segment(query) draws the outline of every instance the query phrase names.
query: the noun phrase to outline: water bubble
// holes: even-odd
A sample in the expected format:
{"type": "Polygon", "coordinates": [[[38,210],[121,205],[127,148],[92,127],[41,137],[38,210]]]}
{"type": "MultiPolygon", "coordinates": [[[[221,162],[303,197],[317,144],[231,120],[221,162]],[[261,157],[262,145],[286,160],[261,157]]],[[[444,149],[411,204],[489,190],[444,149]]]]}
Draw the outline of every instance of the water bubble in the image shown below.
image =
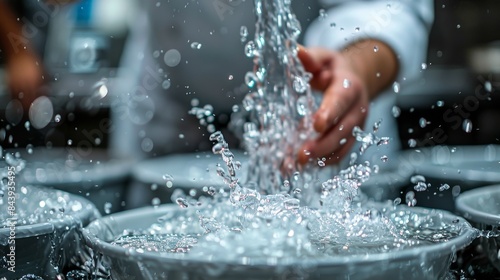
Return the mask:
{"type": "Polygon", "coordinates": [[[395,93],[399,93],[400,89],[400,84],[398,82],[394,82],[392,86],[392,88],[395,93]]]}
{"type": "Polygon", "coordinates": [[[472,131],[472,124],[471,120],[467,119],[464,119],[462,125],[463,130],[467,133],[471,133],[472,131]]]}
{"type": "Polygon", "coordinates": [[[174,67],[178,65],[180,63],[181,59],[181,55],[179,51],[175,49],[171,49],[164,53],[164,61],[166,65],[170,67],[174,67]]]}
{"type": "Polygon", "coordinates": [[[392,109],[392,115],[396,118],[398,118],[399,117],[401,113],[401,109],[397,106],[393,106],[392,109]]]}
{"type": "Polygon", "coordinates": [[[51,100],[47,97],[41,96],[33,101],[29,110],[29,118],[32,124],[36,129],[40,129],[45,127],[49,124],[52,119],[53,115],[53,106],[51,100]]]}
{"type": "Polygon", "coordinates": [[[345,88],[349,88],[351,86],[351,82],[347,79],[344,79],[343,82],[343,87],[345,88]]]}
{"type": "Polygon", "coordinates": [[[201,43],[197,42],[192,42],[191,45],[190,45],[192,49],[201,49],[202,45],[201,43]]]}

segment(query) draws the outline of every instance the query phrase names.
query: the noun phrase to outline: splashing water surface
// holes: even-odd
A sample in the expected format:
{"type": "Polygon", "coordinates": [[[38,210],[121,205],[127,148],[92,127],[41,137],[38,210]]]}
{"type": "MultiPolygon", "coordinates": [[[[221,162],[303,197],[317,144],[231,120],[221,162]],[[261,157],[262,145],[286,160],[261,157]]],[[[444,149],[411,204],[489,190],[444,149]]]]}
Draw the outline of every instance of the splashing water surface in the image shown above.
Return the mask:
{"type": "MultiPolygon", "coordinates": [[[[197,200],[184,199],[179,212],[167,214],[145,230],[128,230],[114,240],[113,244],[145,251],[166,253],[178,257],[181,252],[186,258],[228,262],[277,264],[306,257],[317,258],[340,255],[365,254],[402,250],[409,247],[446,241],[460,234],[462,226],[447,223],[435,217],[415,214],[410,211],[396,209],[394,204],[375,205],[365,201],[358,192],[359,186],[377,171],[378,167],[367,162],[357,164],[357,156],[373,145],[383,145],[388,143],[388,138],[375,136],[381,122],[374,124],[372,133],[355,128],[352,134],[361,145],[359,153],[352,153],[349,167],[325,182],[319,182],[317,164],[304,167],[298,166],[295,161],[298,151],[305,140],[315,137],[311,116],[316,108],[309,84],[310,74],[306,73],[297,56],[297,38],[301,31],[300,25],[290,8],[290,0],[255,0],[255,10],[257,17],[255,38],[247,43],[244,51],[254,62],[254,69],[246,74],[245,81],[251,92],[244,98],[242,106],[248,115],[244,127],[245,146],[249,157],[247,178],[241,179],[238,173],[242,165],[234,156],[220,131],[212,133],[210,138],[214,143],[213,152],[220,155],[224,163],[216,170],[230,190],[206,191],[211,197],[202,197],[197,200]],[[319,207],[313,208],[309,203],[314,200],[319,201],[319,207]]],[[[204,108],[193,108],[192,112],[205,124],[207,117],[214,115],[211,110],[204,108]]]]}

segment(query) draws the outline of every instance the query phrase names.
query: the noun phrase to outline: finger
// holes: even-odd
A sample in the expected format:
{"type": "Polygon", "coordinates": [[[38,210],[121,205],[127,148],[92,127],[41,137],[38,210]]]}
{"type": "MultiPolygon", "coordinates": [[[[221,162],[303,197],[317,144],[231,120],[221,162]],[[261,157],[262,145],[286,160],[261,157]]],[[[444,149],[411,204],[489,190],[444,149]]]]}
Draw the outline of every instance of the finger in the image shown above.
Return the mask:
{"type": "Polygon", "coordinates": [[[332,54],[326,50],[319,48],[313,48],[307,49],[302,46],[299,46],[298,56],[302,63],[306,71],[312,73],[312,78],[310,82],[312,88],[322,91],[326,89],[329,83],[332,78],[332,72],[330,66],[332,62],[332,54]]]}
{"type": "Polygon", "coordinates": [[[356,98],[361,94],[353,87],[345,89],[340,79],[337,79],[332,86],[325,91],[320,107],[314,115],[314,129],[319,133],[324,133],[337,123],[356,102],[356,98]]]}

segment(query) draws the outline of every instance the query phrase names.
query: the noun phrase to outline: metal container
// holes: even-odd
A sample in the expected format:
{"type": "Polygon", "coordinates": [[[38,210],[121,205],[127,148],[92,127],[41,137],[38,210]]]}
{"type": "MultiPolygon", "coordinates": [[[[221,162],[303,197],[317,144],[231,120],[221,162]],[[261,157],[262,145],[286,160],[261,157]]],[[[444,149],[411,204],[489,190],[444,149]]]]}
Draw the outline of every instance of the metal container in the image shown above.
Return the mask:
{"type": "Polygon", "coordinates": [[[62,273],[64,268],[70,266],[77,260],[78,252],[81,248],[81,229],[90,222],[101,216],[93,204],[82,197],[58,190],[44,187],[26,186],[16,186],[15,196],[7,191],[1,199],[0,210],[0,265],[0,279],[17,279],[28,274],[33,274],[48,279],[55,279],[58,274],[62,273]],[[15,209],[11,213],[10,202],[15,197],[15,209]]]}
{"type": "Polygon", "coordinates": [[[478,246],[480,246],[479,254],[476,254],[476,257],[470,261],[473,268],[479,266],[474,264],[482,261],[483,257],[488,260],[487,264],[482,263],[483,268],[479,269],[484,273],[488,273],[492,274],[487,267],[494,267],[496,271],[493,275],[500,273],[500,259],[498,253],[500,249],[500,234],[499,230],[500,224],[500,185],[491,185],[464,192],[456,200],[456,210],[460,213],[477,228],[483,231],[479,239],[478,246]]]}
{"type": "MultiPolygon", "coordinates": [[[[185,194],[189,194],[190,190],[194,190],[197,197],[204,194],[203,189],[204,186],[212,186],[217,188],[226,187],[222,178],[216,174],[217,164],[225,165],[220,155],[216,155],[210,152],[203,153],[197,153],[177,154],[168,156],[145,160],[137,164],[132,171],[132,181],[126,204],[128,209],[132,209],[151,205],[153,199],[159,199],[159,203],[167,203],[171,202],[171,196],[174,190],[182,190],[185,194]]],[[[242,151],[234,151],[235,159],[245,163],[247,158],[242,151]]],[[[246,169],[243,167],[238,176],[241,178],[246,178],[246,169]]]]}
{"type": "Polygon", "coordinates": [[[8,151],[12,154],[18,153],[19,158],[26,162],[26,167],[17,176],[18,184],[33,185],[41,185],[58,189],[82,196],[91,201],[103,215],[113,213],[122,210],[129,180],[130,174],[133,164],[133,160],[121,159],[115,159],[109,156],[105,150],[85,147],[77,147],[75,148],[35,148],[23,150],[18,150],[8,151]]]}
{"type": "Polygon", "coordinates": [[[285,264],[273,265],[265,261],[245,265],[241,259],[230,262],[191,260],[185,255],[168,256],[163,254],[126,248],[109,243],[126,230],[131,231],[147,228],[168,212],[170,217],[177,215],[182,215],[185,210],[173,205],[164,205],[160,207],[147,207],[109,215],[91,223],[84,231],[83,235],[86,243],[93,252],[93,256],[103,256],[100,260],[104,267],[109,267],[112,279],[274,279],[420,279],[439,279],[447,274],[454,252],[470,243],[475,236],[475,232],[469,224],[463,219],[444,211],[416,208],[401,207],[400,210],[409,211],[418,215],[432,216],[437,221],[442,221],[463,225],[460,235],[445,242],[432,244],[386,253],[364,254],[348,256],[337,256],[299,259],[285,264]]]}
{"type": "MultiPolygon", "coordinates": [[[[500,146],[494,145],[482,145],[480,146],[436,146],[429,148],[425,148],[407,151],[405,161],[411,163],[415,168],[415,175],[424,175],[427,184],[431,184],[426,191],[420,192],[415,192],[418,206],[443,209],[451,211],[455,211],[455,199],[461,192],[490,184],[500,183],[500,146]],[[450,187],[445,190],[441,191],[438,189],[446,184],[450,187]]],[[[411,184],[407,191],[413,190],[415,184],[411,184]]]]}

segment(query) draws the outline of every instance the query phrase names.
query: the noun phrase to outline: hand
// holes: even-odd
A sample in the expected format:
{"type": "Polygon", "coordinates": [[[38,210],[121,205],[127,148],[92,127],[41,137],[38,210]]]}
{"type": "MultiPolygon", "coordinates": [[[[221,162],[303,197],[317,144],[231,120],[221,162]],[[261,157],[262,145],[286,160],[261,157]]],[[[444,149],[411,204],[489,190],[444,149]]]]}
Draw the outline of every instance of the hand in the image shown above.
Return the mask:
{"type": "Polygon", "coordinates": [[[324,97],[320,106],[313,116],[314,129],[319,133],[319,138],[305,142],[299,153],[298,158],[299,163],[304,164],[312,158],[325,158],[325,164],[337,163],[348,153],[355,141],[352,131],[355,126],[363,127],[366,117],[370,99],[366,84],[360,75],[355,71],[350,62],[342,53],[320,48],[313,48],[305,49],[300,47],[298,55],[306,70],[312,74],[311,87],[324,93],[324,97]]]}
{"type": "Polygon", "coordinates": [[[43,72],[39,61],[36,55],[29,51],[25,50],[9,57],[7,63],[7,81],[12,97],[21,101],[24,111],[28,112],[31,103],[38,97],[39,91],[43,81],[43,72]]]}

